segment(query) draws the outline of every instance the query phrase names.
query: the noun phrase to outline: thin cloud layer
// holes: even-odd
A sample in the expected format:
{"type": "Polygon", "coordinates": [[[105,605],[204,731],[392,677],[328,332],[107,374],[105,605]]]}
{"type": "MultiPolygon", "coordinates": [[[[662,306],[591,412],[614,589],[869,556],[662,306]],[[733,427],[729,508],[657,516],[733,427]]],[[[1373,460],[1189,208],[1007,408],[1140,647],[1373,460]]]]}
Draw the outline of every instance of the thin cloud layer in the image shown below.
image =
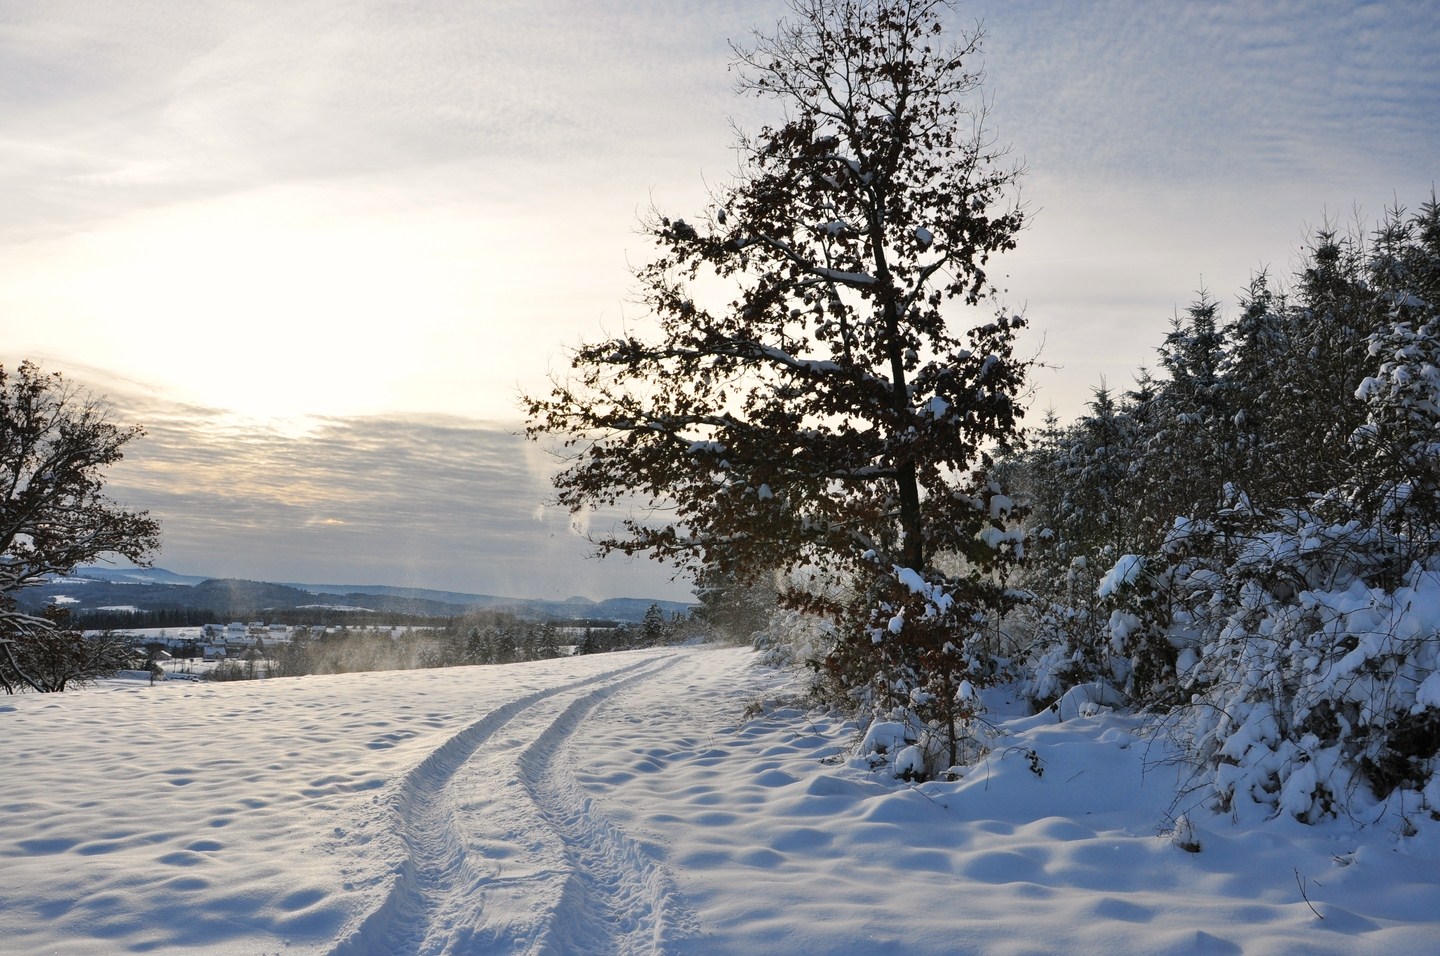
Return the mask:
{"type": "Polygon", "coordinates": [[[1324,224],[1352,225],[1356,207],[1365,229],[1395,200],[1413,207],[1434,189],[1440,145],[1440,63],[1432,39],[1440,33],[1440,7],[1421,0],[1382,5],[1327,2],[1155,4],[1116,0],[1082,4],[1045,0],[1037,3],[970,6],[985,21],[987,77],[998,134],[1030,168],[1023,189],[1034,217],[1016,252],[1001,260],[1012,299],[1046,341],[1043,358],[1061,369],[1037,373],[1037,404],[1073,416],[1101,382],[1124,389],[1139,366],[1152,365],[1172,315],[1204,288],[1229,312],[1252,275],[1262,269],[1287,282],[1309,229],[1324,224]]]}
{"type": "Polygon", "coordinates": [[[749,9],[762,23],[769,15],[763,2],[660,12],[618,3],[443,2],[401,6],[375,1],[234,4],[213,2],[112,4],[83,0],[9,8],[0,17],[0,85],[7,137],[20,150],[0,182],[26,194],[5,226],[23,236],[53,232],[56,221],[79,223],[119,211],[287,183],[424,174],[450,167],[467,190],[494,176],[602,180],[638,157],[663,158],[672,147],[657,142],[657,132],[684,136],[698,100],[719,120],[728,108],[725,37],[739,33],[749,9]]]}
{"type": "MultiPolygon", "coordinates": [[[[1339,184],[1356,184],[1357,193],[1427,184],[1433,179],[1440,132],[1432,118],[1440,108],[1440,61],[1433,44],[1440,27],[1440,8],[1422,0],[1381,5],[1344,2],[1221,2],[1160,7],[1133,0],[1105,0],[1099,3],[1048,2],[980,8],[988,28],[987,62],[1004,134],[1019,145],[1033,169],[1044,175],[1064,175],[1080,188],[1163,184],[1180,191],[1201,187],[1241,191],[1297,182],[1311,185],[1316,205],[1335,201],[1323,192],[1339,184]]],[[[1042,197],[1048,207],[1059,197],[1042,197]]]]}
{"type": "MultiPolygon", "coordinates": [[[[0,126],[9,160],[0,171],[0,314],[11,349],[143,376],[192,402],[227,402],[252,415],[443,413],[494,419],[514,417],[515,390],[540,386],[560,347],[640,316],[626,313],[629,265],[650,254],[633,232],[636,212],[650,203],[687,216],[706,204],[704,181],[723,180],[733,168],[727,117],[748,128],[779,116],[773,104],[733,97],[728,42],[768,28],[785,10],[777,0],[637,6],[617,0],[396,5],[378,0],[175,4],[58,0],[0,10],[0,126]],[[216,375],[261,382],[249,391],[197,387],[202,362],[216,375]]],[[[1040,381],[1039,402],[1075,411],[1102,375],[1125,380],[1200,284],[1227,300],[1263,265],[1283,274],[1307,221],[1423,199],[1435,177],[1440,107],[1440,8],[1423,0],[1383,4],[1236,1],[1158,7],[1135,0],[959,5],[957,23],[982,20],[988,33],[985,62],[997,133],[1031,168],[1025,191],[1036,219],[999,270],[1011,272],[1010,300],[1047,333],[1046,359],[1068,369],[1040,381]]]]}
{"type": "Polygon", "coordinates": [[[552,462],[543,451],[502,427],[452,418],[312,418],[285,432],[221,412],[113,392],[117,420],[144,424],[148,434],[130,445],[125,461],[113,470],[108,492],[128,506],[146,508],[162,523],[164,545],[158,563],[181,572],[312,583],[395,584],[519,597],[650,596],[689,600],[689,585],[669,581],[669,572],[648,562],[590,558],[590,546],[561,510],[547,505],[552,462]]]}

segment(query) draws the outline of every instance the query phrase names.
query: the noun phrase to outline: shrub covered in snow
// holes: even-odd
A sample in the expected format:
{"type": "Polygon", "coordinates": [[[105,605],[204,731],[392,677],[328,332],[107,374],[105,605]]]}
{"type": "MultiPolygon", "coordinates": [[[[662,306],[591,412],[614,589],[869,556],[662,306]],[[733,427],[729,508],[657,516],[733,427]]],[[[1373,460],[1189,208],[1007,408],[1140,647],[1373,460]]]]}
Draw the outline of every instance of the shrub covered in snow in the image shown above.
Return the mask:
{"type": "Polygon", "coordinates": [[[1237,816],[1283,814],[1305,821],[1362,810],[1380,799],[1440,815],[1440,370],[1440,210],[1433,198],[1411,219],[1393,211],[1371,243],[1320,232],[1290,299],[1272,292],[1263,274],[1252,285],[1239,320],[1222,327],[1215,304],[1202,296],[1161,348],[1162,381],[1145,378],[1119,402],[1101,389],[1086,420],[1065,429],[1052,421],[1023,461],[1009,463],[1034,499],[1034,560],[1025,583],[1038,597],[1021,615],[1029,643],[1027,693],[1037,705],[1048,705],[1076,686],[1102,687],[1166,719],[1193,758],[1212,806],[1237,816]]]}
{"type": "Polygon", "coordinates": [[[1186,598],[1209,613],[1209,621],[1186,641],[1181,686],[1193,695],[1182,723],[1199,760],[1210,769],[1217,806],[1240,814],[1255,805],[1308,821],[1408,788],[1421,792],[1428,807],[1440,811],[1432,781],[1440,742],[1440,710],[1430,691],[1440,684],[1440,561],[1412,565],[1397,584],[1389,584],[1391,556],[1381,547],[1384,537],[1355,523],[1325,524],[1314,515],[1287,515],[1280,526],[1247,542],[1219,588],[1192,582],[1186,598]]]}

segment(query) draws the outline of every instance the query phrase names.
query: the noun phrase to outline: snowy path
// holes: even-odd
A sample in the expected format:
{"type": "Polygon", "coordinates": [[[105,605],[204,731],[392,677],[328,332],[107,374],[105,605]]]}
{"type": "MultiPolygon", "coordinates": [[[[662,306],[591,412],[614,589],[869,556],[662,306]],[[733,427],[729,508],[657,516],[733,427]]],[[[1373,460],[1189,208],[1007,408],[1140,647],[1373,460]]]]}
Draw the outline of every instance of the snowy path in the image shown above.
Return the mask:
{"type": "Polygon", "coordinates": [[[333,952],[335,956],[385,956],[396,953],[637,953],[658,950],[673,928],[686,923],[672,899],[673,881],[661,864],[596,809],[576,784],[566,747],[587,714],[622,690],[653,678],[678,663],[672,658],[641,661],[592,677],[532,693],[497,708],[444,742],[402,780],[395,797],[397,832],[407,850],[390,893],[333,952]]]}

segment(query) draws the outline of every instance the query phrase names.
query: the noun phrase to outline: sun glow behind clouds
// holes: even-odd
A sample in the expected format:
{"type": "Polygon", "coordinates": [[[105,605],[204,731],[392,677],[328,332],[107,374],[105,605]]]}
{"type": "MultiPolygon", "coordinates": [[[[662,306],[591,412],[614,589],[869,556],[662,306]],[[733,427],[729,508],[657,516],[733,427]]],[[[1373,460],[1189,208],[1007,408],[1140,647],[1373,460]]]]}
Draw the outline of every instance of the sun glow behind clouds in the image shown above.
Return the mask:
{"type": "MultiPolygon", "coordinates": [[[[462,322],[471,274],[459,261],[468,245],[449,223],[368,218],[359,210],[337,217],[332,198],[316,191],[281,188],[137,214],[61,242],[70,245],[64,258],[37,250],[41,274],[31,276],[50,326],[67,325],[91,339],[85,347],[135,378],[169,385],[184,397],[264,419],[309,414],[357,414],[395,408],[401,392],[398,368],[415,375],[448,325],[462,322]],[[63,262],[68,282],[43,273],[63,262]]],[[[21,297],[27,278],[22,264],[6,282],[7,296],[21,297]]]]}
{"type": "Polygon", "coordinates": [[[558,231],[554,214],[492,196],[442,204],[419,190],[388,189],[373,183],[291,184],[120,215],[86,231],[21,245],[0,266],[0,309],[11,315],[45,314],[46,324],[19,324],[6,346],[12,356],[45,358],[57,366],[118,370],[179,400],[275,422],[307,416],[446,412],[493,420],[518,420],[517,393],[546,388],[547,358],[579,328],[617,314],[629,284],[625,245],[634,245],[634,202],[603,191],[568,202],[576,221],[558,231]]]}
{"type": "MultiPolygon", "coordinates": [[[[476,417],[515,419],[517,389],[540,387],[544,366],[532,354],[548,352],[574,317],[576,289],[556,284],[547,227],[505,205],[437,208],[417,196],[412,204],[383,190],[306,185],[276,187],[121,216],[87,232],[33,243],[0,268],[0,308],[41,312],[48,320],[30,343],[27,329],[9,343],[12,352],[121,369],[177,398],[267,421],[313,415],[360,415],[465,408],[476,417]]],[[[608,301],[619,300],[625,286],[622,219],[600,237],[585,233],[565,240],[572,256],[605,255],[615,261],[608,301]]]]}
{"type": "Polygon", "coordinates": [[[158,10],[116,14],[103,3],[65,0],[0,19],[0,53],[12,53],[12,84],[0,86],[13,162],[0,170],[0,316],[12,317],[3,355],[45,357],[57,367],[90,366],[145,381],[174,397],[258,418],[440,412],[492,420],[517,419],[516,392],[544,388],[548,356],[616,316],[628,290],[627,251],[648,189],[677,182],[698,191],[698,170],[731,164],[722,124],[733,104],[724,74],[725,42],[756,18],[738,7],[664,23],[617,3],[569,2],[541,11],[526,2],[404,11],[384,2],[282,4],[254,12],[207,1],[183,18],[158,10]],[[658,117],[665,117],[663,140],[651,137],[658,117]]]}
{"type": "MultiPolygon", "coordinates": [[[[327,430],[316,421],[447,415],[515,425],[517,391],[545,392],[547,370],[565,373],[564,346],[647,327],[626,267],[649,260],[648,245],[635,235],[636,212],[652,202],[671,215],[694,217],[734,166],[727,116],[749,131],[778,118],[774,103],[731,96],[727,41],[770,26],[782,8],[770,0],[640,5],[613,0],[495,0],[482,4],[396,4],[387,0],[185,4],[53,0],[4,7],[0,25],[0,363],[31,358],[97,386],[121,376],[145,394],[205,411],[190,423],[176,420],[166,448],[206,450],[183,468],[157,451],[147,493],[178,496],[192,475],[219,483],[172,505],[170,540],[203,556],[217,500],[254,541],[307,528],[294,547],[321,562],[320,531],[349,531],[323,541],[351,559],[368,518],[320,499],[376,466],[301,441],[368,429],[327,430]],[[272,474],[238,477],[272,443],[285,451],[272,474]],[[253,480],[265,507],[247,508],[239,493],[253,480]],[[350,466],[300,473],[326,456],[350,466]]],[[[1032,167],[1024,192],[1036,215],[1017,252],[992,262],[993,276],[1013,275],[1006,308],[1025,311],[1058,371],[1037,372],[1038,404],[1076,415],[1102,379],[1124,389],[1201,283],[1225,303],[1226,315],[1255,267],[1284,279],[1304,224],[1359,202],[1371,218],[1393,197],[1411,206],[1428,195],[1440,146],[1440,74],[1433,48],[1440,17],[1434,0],[1311,4],[1302,24],[1289,5],[1217,0],[1160,16],[1139,0],[961,4],[958,24],[982,16],[990,33],[985,61],[998,136],[1032,167]]],[[[417,527],[413,521],[364,541],[382,550],[417,527]]],[[[471,551],[478,522],[452,544],[479,562],[492,556],[471,551]]],[[[444,511],[430,554],[460,522],[444,511]]],[[[532,495],[509,502],[544,521],[532,495]]],[[[562,514],[546,534],[575,538],[562,514]]],[[[499,457],[542,454],[506,443],[499,457]]],[[[445,494],[500,500],[474,487],[445,494]]],[[[549,572],[531,564],[519,583],[549,572]]]]}

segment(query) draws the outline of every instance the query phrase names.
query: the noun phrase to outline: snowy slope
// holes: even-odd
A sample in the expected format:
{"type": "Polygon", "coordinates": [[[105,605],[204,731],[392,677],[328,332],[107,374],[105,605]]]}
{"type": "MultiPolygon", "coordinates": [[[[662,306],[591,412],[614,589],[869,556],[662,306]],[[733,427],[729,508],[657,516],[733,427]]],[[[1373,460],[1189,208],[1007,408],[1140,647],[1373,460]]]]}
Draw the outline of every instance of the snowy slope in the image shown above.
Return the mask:
{"type": "Polygon", "coordinates": [[[1346,821],[1312,828],[1284,821],[1246,827],[1194,815],[1201,852],[1185,853],[1164,836],[1179,770],[1162,745],[1119,716],[1017,718],[1001,725],[997,749],[961,781],[906,787],[849,755],[850,729],[834,718],[793,708],[794,676],[756,666],[748,650],[687,647],[518,665],[220,684],[114,684],[84,693],[0,700],[0,762],[6,769],[0,828],[0,949],[7,953],[918,953],[1423,953],[1440,951],[1440,825],[1425,819],[1410,838],[1346,821]]]}

